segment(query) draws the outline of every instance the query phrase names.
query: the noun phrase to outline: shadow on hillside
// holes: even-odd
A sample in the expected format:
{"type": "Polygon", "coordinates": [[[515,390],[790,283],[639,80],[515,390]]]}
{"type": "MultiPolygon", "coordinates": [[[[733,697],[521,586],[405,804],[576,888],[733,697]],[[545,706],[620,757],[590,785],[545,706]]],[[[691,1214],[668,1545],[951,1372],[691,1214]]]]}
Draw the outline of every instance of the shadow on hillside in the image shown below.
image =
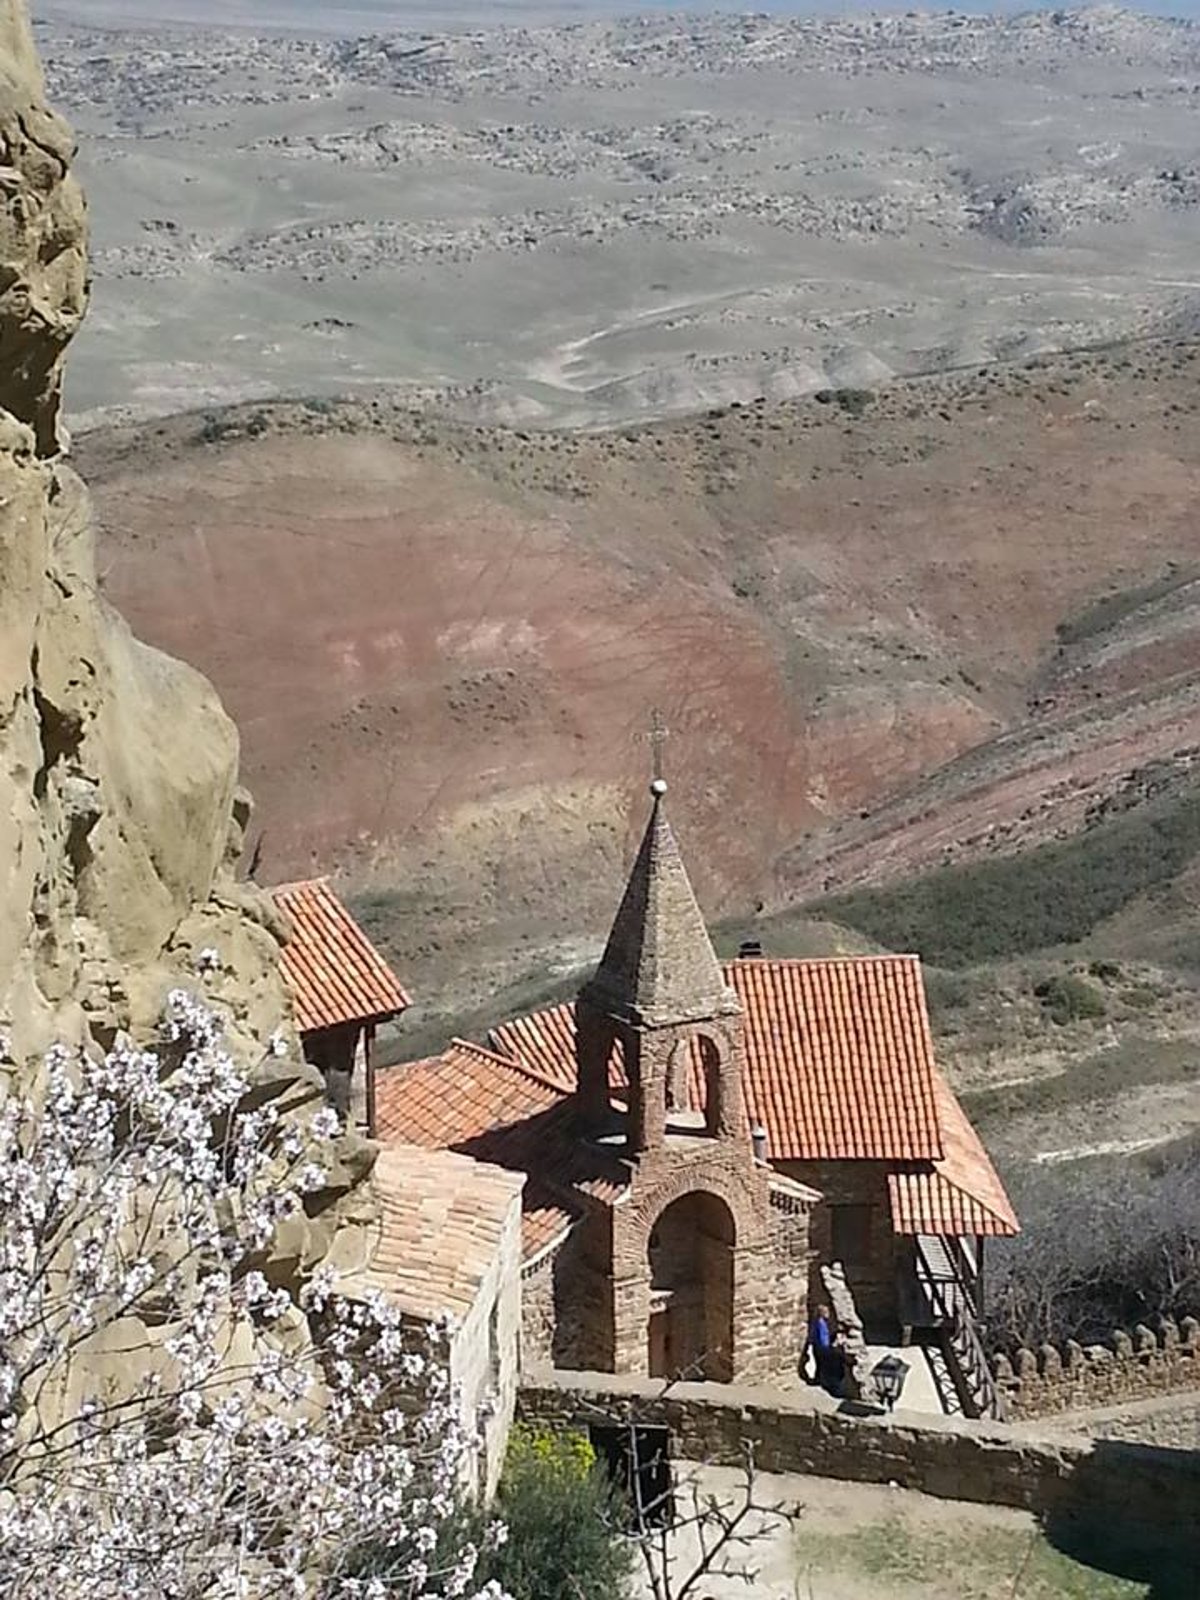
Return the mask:
{"type": "Polygon", "coordinates": [[[1089,1459],[1078,1467],[1070,1483],[1070,1500],[1042,1515],[1043,1530],[1049,1542],[1072,1559],[1099,1571],[1147,1585],[1147,1600],[1195,1600],[1200,1591],[1200,1453],[1098,1439],[1089,1459]]]}

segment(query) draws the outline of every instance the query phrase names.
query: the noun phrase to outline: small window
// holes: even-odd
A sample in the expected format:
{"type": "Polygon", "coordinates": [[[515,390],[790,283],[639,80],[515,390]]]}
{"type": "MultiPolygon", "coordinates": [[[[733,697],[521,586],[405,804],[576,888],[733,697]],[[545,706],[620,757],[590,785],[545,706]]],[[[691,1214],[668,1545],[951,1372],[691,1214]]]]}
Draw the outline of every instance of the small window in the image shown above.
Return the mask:
{"type": "Polygon", "coordinates": [[[489,1373],[489,1386],[494,1390],[498,1384],[500,1373],[500,1354],[499,1323],[500,1303],[498,1295],[492,1304],[489,1319],[489,1342],[488,1351],[489,1373]]]}

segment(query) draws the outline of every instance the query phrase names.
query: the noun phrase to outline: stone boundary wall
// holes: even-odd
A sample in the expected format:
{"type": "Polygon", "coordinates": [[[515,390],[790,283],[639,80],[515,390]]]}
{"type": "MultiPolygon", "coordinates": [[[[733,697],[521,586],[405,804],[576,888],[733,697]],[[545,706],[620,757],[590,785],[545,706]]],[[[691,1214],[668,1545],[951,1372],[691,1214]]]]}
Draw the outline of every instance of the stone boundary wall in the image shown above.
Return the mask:
{"type": "Polygon", "coordinates": [[[998,1386],[1006,1398],[1009,1418],[1015,1421],[1120,1404],[1173,1393],[1200,1392],[1200,1321],[1187,1317],[1179,1324],[1164,1319],[1157,1332],[1141,1324],[1130,1332],[1115,1330],[1105,1343],[1085,1347],[1071,1340],[1061,1347],[1046,1343],[1037,1352],[1024,1348],[992,1360],[998,1386]]]}
{"type": "Polygon", "coordinates": [[[853,1409],[830,1409],[814,1399],[731,1385],[673,1384],[602,1374],[546,1372],[525,1375],[518,1401],[518,1413],[529,1422],[558,1426],[632,1421],[669,1426],[677,1456],[714,1465],[742,1465],[750,1448],[757,1466],[765,1472],[806,1474],[868,1483],[894,1483],[932,1496],[1020,1508],[1045,1518],[1095,1522],[1111,1531],[1116,1526],[1131,1540],[1173,1538],[1181,1528],[1200,1526],[1200,1457],[1192,1452],[1002,1425],[897,1412],[888,1417],[853,1409]]]}
{"type": "Polygon", "coordinates": [[[1200,1453],[1200,1390],[1187,1394],[1176,1394],[1099,1409],[1063,1414],[1054,1424],[1072,1432],[1112,1440],[1122,1440],[1200,1453]]]}

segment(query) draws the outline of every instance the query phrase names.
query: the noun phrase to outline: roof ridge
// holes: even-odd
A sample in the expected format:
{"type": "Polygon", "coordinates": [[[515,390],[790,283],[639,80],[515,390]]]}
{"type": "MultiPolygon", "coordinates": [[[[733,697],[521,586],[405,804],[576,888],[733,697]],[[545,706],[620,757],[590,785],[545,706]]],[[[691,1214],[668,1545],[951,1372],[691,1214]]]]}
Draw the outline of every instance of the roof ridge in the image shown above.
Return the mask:
{"type": "Polygon", "coordinates": [[[322,874],[314,877],[291,880],[281,883],[265,886],[258,886],[264,892],[273,896],[279,893],[302,888],[311,888],[330,884],[331,879],[329,874],[322,874]]]}
{"type": "MultiPolygon", "coordinates": [[[[451,1041],[443,1055],[451,1048],[456,1047],[466,1049],[494,1063],[515,1071],[526,1079],[552,1091],[562,1099],[569,1098],[568,1092],[559,1084],[537,1072],[524,1061],[516,1057],[506,1055],[488,1046],[456,1036],[451,1041]]],[[[541,1013],[533,1012],[524,1015],[535,1016],[541,1013]]]]}
{"type": "MultiPolygon", "coordinates": [[[[949,1176],[944,1172],[939,1171],[938,1175],[965,1196],[997,1222],[1005,1226],[1011,1226],[1012,1218],[1005,1215],[987,1200],[973,1190],[966,1188],[964,1184],[949,1176]]],[[[943,1162],[934,1162],[935,1168],[940,1168],[943,1162]]]]}
{"type": "Polygon", "coordinates": [[[725,958],[722,963],[725,968],[735,970],[746,967],[825,967],[841,965],[865,965],[871,963],[903,963],[920,962],[922,958],[919,952],[881,952],[805,957],[749,956],[736,956],[725,958]]]}
{"type": "Polygon", "coordinates": [[[512,1058],[492,1049],[488,1046],[462,1036],[453,1035],[443,1051],[437,1053],[429,1059],[435,1059],[448,1053],[450,1049],[455,1048],[463,1049],[476,1054],[481,1055],[504,1065],[514,1065],[512,1058]]]}
{"type": "Polygon", "coordinates": [[[892,1177],[897,1179],[933,1176],[947,1184],[998,1223],[1005,1228],[1011,1228],[1018,1221],[1010,1205],[1010,1214],[1005,1213],[984,1197],[975,1188],[968,1188],[965,1183],[944,1171],[947,1158],[943,1156],[930,1160],[915,1160],[895,1163],[892,1177]]]}
{"type": "Polygon", "coordinates": [[[1006,1224],[1016,1221],[1016,1213],[1003,1182],[984,1143],[947,1076],[936,1062],[931,1061],[935,1116],[943,1153],[933,1161],[940,1177],[962,1192],[999,1221],[1006,1224]],[[948,1163],[954,1164],[955,1155],[947,1136],[953,1130],[947,1127],[946,1110],[962,1135],[976,1145],[997,1183],[1001,1195],[1011,1214],[1007,1216],[973,1189],[966,1188],[963,1182],[943,1170],[948,1163]]]}

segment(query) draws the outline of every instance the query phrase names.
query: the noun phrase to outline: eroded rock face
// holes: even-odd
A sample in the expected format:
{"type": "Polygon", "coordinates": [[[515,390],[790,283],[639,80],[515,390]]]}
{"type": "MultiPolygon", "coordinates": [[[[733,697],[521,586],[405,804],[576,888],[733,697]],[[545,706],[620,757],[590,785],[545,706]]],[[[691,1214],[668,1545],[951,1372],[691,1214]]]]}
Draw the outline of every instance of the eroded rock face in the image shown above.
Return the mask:
{"type": "Polygon", "coordinates": [[[69,127],[45,106],[41,72],[32,41],[23,0],[0,0],[0,334],[2,402],[8,412],[34,431],[39,456],[50,456],[56,449],[62,354],[82,317],[86,301],[86,232],[84,200],[69,171],[74,145],[69,127]]]}
{"type": "MultiPolygon", "coordinates": [[[[0,0],[0,1027],[12,1062],[33,1061],[56,1039],[105,1046],[121,1033],[148,1038],[170,985],[194,983],[199,950],[217,950],[221,968],[204,989],[223,1008],[240,1059],[269,1061],[280,1094],[293,1106],[311,1108],[321,1094],[319,1077],[302,1064],[278,970],[280,929],[264,899],[234,877],[249,801],[237,787],[238,735],[207,681],[190,668],[138,642],[97,591],[90,507],[85,487],[63,460],[59,418],[62,357],[87,301],[86,204],[70,172],[74,141],[66,124],[47,109],[23,0],[0,0]],[[292,1049],[279,1060],[264,1053],[265,1040],[279,1028],[291,1036],[292,1049]]],[[[336,1184],[351,1191],[370,1165],[366,1148],[345,1140],[336,1184]]],[[[325,1250],[335,1218],[331,1212],[288,1252],[310,1260],[325,1250]]]]}

